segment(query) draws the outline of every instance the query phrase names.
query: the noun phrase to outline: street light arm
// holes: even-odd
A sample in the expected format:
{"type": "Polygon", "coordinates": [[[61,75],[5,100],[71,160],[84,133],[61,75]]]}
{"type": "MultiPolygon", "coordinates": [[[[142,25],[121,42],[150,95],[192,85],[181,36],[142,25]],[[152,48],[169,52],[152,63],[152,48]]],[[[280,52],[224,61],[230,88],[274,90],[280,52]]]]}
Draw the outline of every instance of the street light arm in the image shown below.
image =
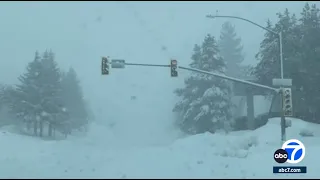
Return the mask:
{"type": "Polygon", "coordinates": [[[279,36],[279,33],[276,32],[268,28],[266,28],[254,22],[247,19],[235,16],[226,16],[210,15],[205,16],[208,18],[228,18],[239,19],[250,23],[263,29],[274,34],[275,34],[279,36]]]}

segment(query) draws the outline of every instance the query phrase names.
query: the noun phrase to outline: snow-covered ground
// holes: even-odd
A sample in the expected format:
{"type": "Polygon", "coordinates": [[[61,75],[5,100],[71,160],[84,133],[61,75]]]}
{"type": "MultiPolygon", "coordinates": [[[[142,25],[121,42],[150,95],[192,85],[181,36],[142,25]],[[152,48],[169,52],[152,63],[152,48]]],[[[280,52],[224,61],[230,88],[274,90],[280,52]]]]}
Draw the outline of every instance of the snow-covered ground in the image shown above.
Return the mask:
{"type": "Polygon", "coordinates": [[[88,135],[84,138],[71,137],[67,140],[57,141],[45,141],[12,133],[6,128],[0,129],[0,178],[277,178],[281,177],[288,178],[316,178],[320,177],[317,152],[320,152],[320,125],[310,124],[297,119],[292,119],[292,127],[287,128],[287,138],[295,138],[300,140],[306,145],[306,157],[299,165],[308,167],[308,174],[272,174],[272,167],[276,165],[273,158],[274,150],[281,148],[279,119],[269,119],[268,125],[254,131],[235,132],[227,135],[219,134],[213,135],[208,133],[182,138],[166,145],[156,143],[147,147],[143,146],[124,146],[109,128],[99,125],[93,124],[88,135]],[[314,132],[314,137],[302,138],[299,134],[301,130],[306,128],[314,132]]]}

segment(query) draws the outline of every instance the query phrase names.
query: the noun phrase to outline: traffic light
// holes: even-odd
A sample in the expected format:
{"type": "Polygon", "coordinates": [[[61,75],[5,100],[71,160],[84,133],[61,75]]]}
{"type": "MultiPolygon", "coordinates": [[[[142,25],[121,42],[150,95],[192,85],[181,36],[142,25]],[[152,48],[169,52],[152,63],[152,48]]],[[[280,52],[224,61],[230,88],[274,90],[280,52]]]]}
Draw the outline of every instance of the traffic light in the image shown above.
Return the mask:
{"type": "Polygon", "coordinates": [[[284,116],[293,116],[293,110],[292,95],[291,88],[283,88],[282,95],[283,101],[282,105],[283,105],[284,116]]]}
{"type": "Polygon", "coordinates": [[[171,66],[170,64],[171,70],[171,77],[177,77],[178,76],[177,67],[177,60],[171,60],[171,66]]]}
{"type": "Polygon", "coordinates": [[[108,75],[109,73],[109,65],[108,58],[106,57],[102,57],[102,65],[101,66],[102,70],[101,68],[102,74],[103,75],[108,75]]]}

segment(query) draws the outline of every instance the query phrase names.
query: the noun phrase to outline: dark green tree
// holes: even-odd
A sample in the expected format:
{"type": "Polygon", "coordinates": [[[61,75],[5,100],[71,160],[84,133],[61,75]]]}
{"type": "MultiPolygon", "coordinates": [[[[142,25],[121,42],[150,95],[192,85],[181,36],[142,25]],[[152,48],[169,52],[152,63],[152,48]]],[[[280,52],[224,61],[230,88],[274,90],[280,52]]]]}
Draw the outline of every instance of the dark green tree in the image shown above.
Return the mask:
{"type": "Polygon", "coordinates": [[[319,93],[320,86],[318,82],[320,77],[319,68],[320,70],[320,15],[319,10],[316,6],[316,4],[312,4],[306,3],[302,11],[300,20],[299,29],[300,34],[298,44],[299,44],[298,59],[295,71],[294,78],[294,84],[297,88],[301,94],[300,103],[304,105],[306,112],[311,116],[304,118],[310,121],[315,121],[320,123],[319,119],[320,111],[320,91],[319,93]]]}
{"type": "Polygon", "coordinates": [[[83,95],[82,89],[80,85],[80,81],[78,79],[76,72],[73,68],[70,68],[68,72],[63,76],[62,81],[62,96],[64,100],[64,103],[69,115],[70,124],[72,128],[77,129],[78,129],[88,124],[88,117],[87,108],[83,95]]]}
{"type": "Polygon", "coordinates": [[[243,47],[241,43],[241,38],[237,37],[236,30],[235,32],[235,27],[229,22],[225,22],[222,26],[220,37],[219,44],[220,53],[224,60],[225,60],[226,66],[226,75],[234,77],[243,78],[245,77],[244,67],[240,64],[243,62],[244,58],[243,52],[243,47]]]}
{"type": "MultiPolygon", "coordinates": [[[[202,133],[207,131],[214,132],[221,130],[229,131],[232,125],[230,93],[230,88],[226,81],[209,75],[198,73],[192,73],[191,76],[185,79],[185,87],[177,90],[174,92],[183,99],[175,105],[174,111],[180,113],[181,117],[178,123],[183,131],[192,134],[202,133]]],[[[207,35],[204,40],[201,47],[195,44],[191,67],[200,69],[206,71],[224,74],[226,68],[223,59],[219,54],[219,52],[215,38],[211,35],[207,35]]]]}
{"type": "MultiPolygon", "coordinates": [[[[265,39],[261,42],[259,51],[256,56],[259,61],[258,65],[254,69],[252,74],[256,77],[259,83],[267,85],[272,86],[272,78],[280,78],[280,63],[279,36],[275,34],[270,32],[265,32],[265,39]]],[[[300,47],[297,45],[298,35],[297,37],[296,19],[295,15],[290,15],[290,14],[287,8],[284,13],[277,13],[279,21],[273,27],[270,20],[267,21],[267,28],[272,30],[277,33],[282,32],[283,44],[284,70],[284,78],[291,78],[295,62],[297,61],[297,49],[300,47]]]]}
{"type": "Polygon", "coordinates": [[[60,124],[66,119],[61,117],[63,113],[62,108],[63,106],[60,95],[61,87],[60,78],[61,80],[59,68],[54,60],[54,54],[50,51],[51,52],[46,51],[41,59],[38,52],[36,52],[35,57],[33,61],[29,63],[26,69],[27,71],[18,78],[20,82],[14,89],[11,94],[10,100],[9,104],[12,112],[20,119],[27,124],[28,130],[33,123],[34,134],[36,135],[43,136],[43,128],[44,124],[60,124]]]}

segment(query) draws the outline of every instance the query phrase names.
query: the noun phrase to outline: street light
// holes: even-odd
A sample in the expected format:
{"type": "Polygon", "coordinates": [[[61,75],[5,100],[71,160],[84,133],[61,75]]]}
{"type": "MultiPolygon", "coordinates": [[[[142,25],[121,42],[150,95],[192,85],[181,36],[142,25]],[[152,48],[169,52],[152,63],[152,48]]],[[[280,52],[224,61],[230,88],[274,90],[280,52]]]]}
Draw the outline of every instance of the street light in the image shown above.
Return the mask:
{"type": "MultiPolygon", "coordinates": [[[[279,40],[279,46],[280,64],[281,78],[278,82],[280,83],[281,95],[282,99],[284,98],[284,91],[283,86],[286,86],[287,82],[290,79],[284,79],[283,76],[283,57],[282,38],[282,33],[281,31],[278,33],[268,28],[266,28],[254,22],[247,19],[235,16],[228,16],[210,15],[205,16],[208,18],[229,18],[242,20],[250,23],[265,30],[278,36],[279,40]]],[[[286,134],[285,129],[285,114],[284,109],[282,106],[281,114],[281,140],[284,142],[286,138],[285,135],[286,134]]],[[[283,107],[285,105],[281,99],[281,103],[283,107]]],[[[290,82],[291,84],[291,81],[290,82]]],[[[290,97],[291,99],[291,96],[290,97]]]]}
{"type": "Polygon", "coordinates": [[[279,40],[280,47],[279,45],[280,51],[279,50],[280,54],[281,74],[281,79],[283,79],[283,56],[282,39],[282,33],[281,31],[278,33],[270,29],[264,27],[254,22],[247,19],[235,16],[226,16],[210,15],[205,16],[208,18],[229,18],[242,20],[250,23],[265,30],[278,36],[279,40]]]}

